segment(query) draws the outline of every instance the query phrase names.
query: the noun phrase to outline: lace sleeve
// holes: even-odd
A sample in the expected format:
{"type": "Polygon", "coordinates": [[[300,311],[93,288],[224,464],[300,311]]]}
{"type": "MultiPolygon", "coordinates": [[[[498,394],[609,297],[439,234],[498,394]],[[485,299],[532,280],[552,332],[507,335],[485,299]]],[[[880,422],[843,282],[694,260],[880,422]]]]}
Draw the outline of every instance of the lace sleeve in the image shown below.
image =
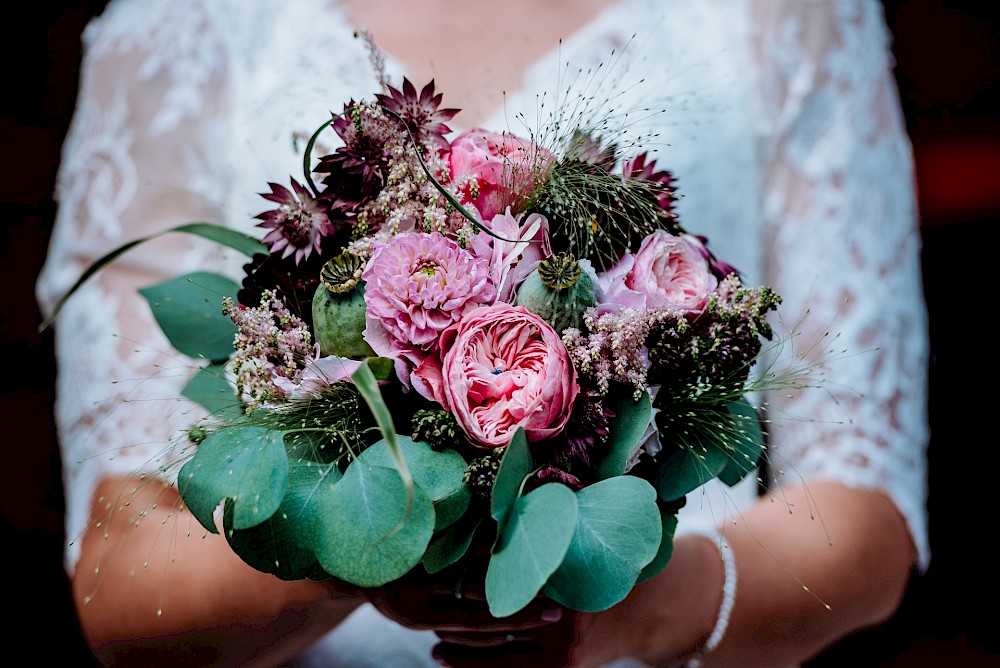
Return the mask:
{"type": "Polygon", "coordinates": [[[821,389],[773,397],[769,409],[776,473],[788,480],[827,478],[888,492],[907,521],[924,570],[929,560],[926,502],[926,385],[928,338],[919,262],[919,242],[912,157],[891,72],[889,38],[880,3],[869,0],[814,2],[751,0],[756,29],[751,36],[751,54],[760,61],[760,118],[770,119],[761,147],[766,161],[764,214],[767,282],[784,295],[783,316],[805,313],[800,322],[784,324],[801,332],[794,342],[794,351],[823,364],[821,389]]]}
{"type": "MultiPolygon", "coordinates": [[[[210,3],[190,3],[189,11],[173,11],[172,3],[113,3],[84,32],[84,55],[78,104],[64,147],[56,189],[58,211],[47,261],[38,281],[38,297],[48,312],[91,262],[121,244],[189,221],[225,219],[231,176],[226,149],[229,127],[224,123],[232,95],[232,63],[225,58],[230,49],[208,15],[210,3]]],[[[67,566],[72,569],[79,551],[73,543],[84,530],[94,485],[103,475],[159,471],[177,454],[168,447],[196,417],[192,405],[175,399],[198,362],[177,356],[154,324],[150,310],[136,290],[196,268],[221,268],[227,262],[215,246],[186,235],[171,234],[135,248],[88,282],[66,305],[55,324],[58,377],[56,416],[62,449],[67,516],[67,566]]]]}

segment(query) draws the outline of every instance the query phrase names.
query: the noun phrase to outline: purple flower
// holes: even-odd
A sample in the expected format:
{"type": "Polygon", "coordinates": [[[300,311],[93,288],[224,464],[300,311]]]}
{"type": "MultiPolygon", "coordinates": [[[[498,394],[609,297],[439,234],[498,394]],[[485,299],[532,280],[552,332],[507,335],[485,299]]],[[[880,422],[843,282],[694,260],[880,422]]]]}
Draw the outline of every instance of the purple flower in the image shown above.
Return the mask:
{"type": "Polygon", "coordinates": [[[292,179],[293,192],[276,183],[269,183],[271,193],[260,193],[265,199],[279,204],[278,208],[258,214],[256,218],[263,221],[257,226],[270,230],[261,241],[269,247],[270,254],[281,253],[282,258],[294,255],[297,264],[308,258],[313,251],[321,253],[321,238],[334,230],[326,214],[308,190],[292,179]]]}

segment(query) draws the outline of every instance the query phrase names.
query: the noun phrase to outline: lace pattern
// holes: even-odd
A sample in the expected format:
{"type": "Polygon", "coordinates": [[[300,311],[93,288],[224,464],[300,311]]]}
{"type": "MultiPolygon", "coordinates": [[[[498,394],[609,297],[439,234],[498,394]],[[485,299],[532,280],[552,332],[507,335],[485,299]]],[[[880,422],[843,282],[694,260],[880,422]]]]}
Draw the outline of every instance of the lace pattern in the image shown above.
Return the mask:
{"type": "MultiPolygon", "coordinates": [[[[751,281],[767,282],[785,297],[784,319],[796,322],[809,306],[795,348],[846,351],[825,365],[824,389],[768,398],[774,460],[786,479],[823,477],[888,492],[907,519],[924,568],[928,559],[925,468],[926,321],[919,280],[919,243],[910,152],[890,74],[888,37],[875,0],[784,2],[729,0],[705,3],[622,0],[524,74],[524,89],[509,98],[490,126],[522,133],[517,115],[538,118],[538,92],[566,89],[565,64],[595,66],[628,45],[616,66],[624,92],[612,101],[617,109],[666,108],[666,117],[623,119],[622,124],[676,174],[683,194],[678,211],[692,230],[706,234],[717,253],[740,267],[751,281]],[[839,30],[821,32],[830,11],[839,30]]],[[[177,0],[171,4],[115,0],[88,29],[79,107],[65,145],[57,188],[59,210],[49,258],[38,283],[39,301],[49,309],[89,262],[125,241],[194,220],[212,220],[249,230],[263,203],[255,192],[301,172],[301,141],[346,100],[369,96],[378,86],[365,49],[331,0],[290,3],[177,0]]],[[[73,567],[93,488],[99,476],[167,465],[171,455],[154,460],[197,416],[192,406],[174,399],[195,361],[176,358],[162,338],[150,338],[148,310],[134,289],[199,267],[236,272],[242,260],[196,240],[167,236],[125,255],[70,302],[56,325],[60,391],[56,408],[64,456],[67,499],[67,567],[73,567]]],[[[394,78],[406,67],[389,62],[394,78]]]]}

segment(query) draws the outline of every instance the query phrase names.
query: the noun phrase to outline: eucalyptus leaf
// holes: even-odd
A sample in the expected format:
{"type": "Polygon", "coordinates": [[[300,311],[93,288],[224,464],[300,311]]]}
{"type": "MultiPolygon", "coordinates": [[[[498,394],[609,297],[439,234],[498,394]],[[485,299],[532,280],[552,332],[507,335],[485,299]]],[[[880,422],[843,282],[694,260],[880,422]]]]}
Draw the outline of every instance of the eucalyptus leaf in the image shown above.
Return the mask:
{"type": "MultiPolygon", "coordinates": [[[[400,450],[414,481],[434,504],[436,519],[435,532],[451,524],[464,514],[472,496],[463,480],[468,465],[459,453],[453,450],[435,451],[425,442],[412,440],[409,436],[399,435],[397,439],[400,450]]],[[[359,455],[360,460],[372,466],[394,467],[395,462],[386,442],[382,440],[374,444],[359,455]]]]}
{"type": "Polygon", "coordinates": [[[492,615],[499,618],[511,615],[525,607],[538,593],[566,556],[577,525],[577,497],[568,487],[557,483],[548,483],[518,498],[511,509],[489,562],[485,581],[487,602],[492,615]]]}
{"type": "Polygon", "coordinates": [[[241,404],[233,385],[228,381],[225,363],[209,363],[195,374],[182,391],[183,396],[197,403],[209,411],[209,413],[218,417],[236,417],[242,413],[241,404]]]}
{"type": "Polygon", "coordinates": [[[657,553],[651,562],[644,567],[639,576],[638,583],[659,573],[671,559],[673,550],[673,540],[678,522],[677,510],[661,505],[660,509],[661,519],[661,539],[657,553]]]}
{"type": "Polygon", "coordinates": [[[242,530],[228,529],[232,524],[231,502],[225,502],[224,524],[227,528],[227,539],[232,548],[246,563],[263,572],[271,573],[283,580],[296,580],[305,578],[322,579],[328,576],[308,547],[310,530],[308,506],[319,498],[323,490],[330,488],[342,476],[335,465],[322,465],[310,462],[293,462],[289,464],[288,490],[277,512],[260,525],[242,530]]]}
{"type": "Polygon", "coordinates": [[[272,516],[282,502],[288,483],[288,462],[283,444],[283,432],[252,426],[243,425],[223,428],[209,434],[199,446],[191,460],[184,464],[178,474],[178,490],[188,508],[207,530],[218,534],[214,518],[215,510],[224,499],[232,499],[233,528],[242,529],[257,525],[272,516]]]}
{"type": "Polygon", "coordinates": [[[622,475],[633,452],[641,442],[651,421],[652,415],[652,405],[649,393],[645,391],[638,400],[633,400],[631,394],[623,394],[608,407],[615,413],[609,424],[609,432],[608,441],[611,445],[610,450],[598,466],[598,478],[604,479],[622,475]]]}
{"type": "Polygon", "coordinates": [[[435,535],[428,546],[422,562],[426,571],[431,574],[436,573],[455,563],[465,555],[469,548],[483,519],[470,514],[461,518],[457,521],[435,535]]]}
{"type": "Polygon", "coordinates": [[[525,480],[532,470],[532,461],[526,437],[523,428],[518,428],[505,449],[494,482],[491,495],[491,513],[498,525],[498,531],[502,533],[507,515],[520,495],[525,480]]]}
{"type": "Polygon", "coordinates": [[[724,437],[720,435],[719,431],[696,427],[690,427],[684,434],[678,435],[684,438],[683,444],[671,450],[664,449],[658,456],[659,470],[654,483],[662,500],[667,501],[677,500],[716,477],[730,461],[730,455],[725,446],[724,437]]]}
{"type": "Polygon", "coordinates": [[[733,486],[739,482],[756,468],[764,447],[764,439],[758,414],[751,404],[744,397],[739,400],[729,403],[727,407],[733,426],[730,442],[733,449],[728,463],[718,476],[721,481],[728,485],[733,486]]]}
{"type": "Polygon", "coordinates": [[[388,449],[407,493],[408,502],[412,504],[413,484],[412,476],[401,451],[391,412],[382,397],[374,371],[379,368],[378,360],[383,358],[374,358],[371,362],[362,365],[352,374],[351,379],[368,406],[383,436],[388,449]]]}
{"type": "Polygon", "coordinates": [[[238,329],[230,318],[222,313],[222,298],[228,296],[235,299],[240,286],[227,277],[207,272],[194,272],[139,291],[146,299],[158,324],[174,348],[190,357],[207,359],[211,362],[219,362],[227,359],[233,354],[233,342],[238,329]]]}
{"type": "Polygon", "coordinates": [[[576,492],[578,511],[577,525],[565,557],[544,588],[544,594],[575,611],[593,612],[605,610],[624,599],[636,582],[642,570],[656,555],[661,543],[661,516],[656,502],[657,492],[648,482],[638,477],[625,475],[607,479],[588,486],[576,492]]]}
{"type": "Polygon", "coordinates": [[[334,576],[363,587],[377,587],[399,578],[419,563],[432,537],[435,520],[434,505],[420,488],[411,482],[408,491],[396,468],[373,467],[355,459],[348,467],[343,478],[324,495],[324,515],[315,518],[316,526],[311,541],[318,560],[325,570],[334,576]]]}

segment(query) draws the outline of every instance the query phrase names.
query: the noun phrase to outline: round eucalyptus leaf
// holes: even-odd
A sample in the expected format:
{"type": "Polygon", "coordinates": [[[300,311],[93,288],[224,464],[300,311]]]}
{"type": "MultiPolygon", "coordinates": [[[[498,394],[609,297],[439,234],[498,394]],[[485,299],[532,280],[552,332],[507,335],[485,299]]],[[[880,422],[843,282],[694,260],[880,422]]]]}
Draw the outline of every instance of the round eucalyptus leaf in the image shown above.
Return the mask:
{"type": "Polygon", "coordinates": [[[233,342],[238,329],[230,318],[222,313],[222,299],[226,296],[236,299],[239,285],[227,277],[207,272],[194,272],[139,290],[148,303],[158,324],[174,348],[187,356],[217,362],[228,359],[233,354],[233,342]]]}
{"type": "Polygon", "coordinates": [[[661,517],[656,501],[657,492],[646,480],[633,476],[619,476],[595,483],[576,492],[578,511],[577,526],[565,557],[544,588],[544,594],[575,611],[595,612],[607,609],[624,599],[636,582],[641,571],[656,555],[661,543],[661,517]]]}
{"type": "MultiPolygon", "coordinates": [[[[465,513],[472,495],[462,480],[468,465],[463,457],[454,450],[435,451],[426,442],[412,440],[409,436],[398,435],[397,441],[413,480],[434,504],[436,520],[435,532],[451,524],[465,513]]],[[[394,460],[386,442],[382,440],[374,444],[359,455],[358,459],[372,466],[394,467],[394,460]]]]}
{"type": "Polygon", "coordinates": [[[287,489],[288,463],[283,444],[283,432],[243,425],[223,428],[213,432],[200,444],[193,458],[182,467],[178,476],[178,490],[187,506],[202,525],[211,532],[217,533],[214,514],[223,499],[232,499],[232,527],[242,529],[258,525],[273,515],[279,506],[287,489]]]}
{"type": "Polygon", "coordinates": [[[735,485],[756,468],[764,447],[764,439],[759,417],[756,411],[744,397],[737,401],[729,403],[727,407],[733,427],[730,440],[731,452],[730,460],[718,476],[721,481],[730,486],[735,485]]]}
{"type": "Polygon", "coordinates": [[[435,520],[433,504],[418,486],[413,485],[411,498],[398,471],[394,468],[370,466],[356,459],[347,469],[342,479],[323,495],[324,513],[317,517],[311,512],[315,525],[311,538],[312,546],[321,565],[332,575],[362,587],[377,587],[403,576],[420,561],[432,536],[435,520]]]}
{"type": "Polygon", "coordinates": [[[518,498],[511,509],[489,562],[485,582],[487,599],[490,611],[494,617],[506,617],[522,609],[538,594],[548,579],[559,566],[570,546],[577,523],[577,496],[566,486],[556,483],[548,483],[518,498]]]}

